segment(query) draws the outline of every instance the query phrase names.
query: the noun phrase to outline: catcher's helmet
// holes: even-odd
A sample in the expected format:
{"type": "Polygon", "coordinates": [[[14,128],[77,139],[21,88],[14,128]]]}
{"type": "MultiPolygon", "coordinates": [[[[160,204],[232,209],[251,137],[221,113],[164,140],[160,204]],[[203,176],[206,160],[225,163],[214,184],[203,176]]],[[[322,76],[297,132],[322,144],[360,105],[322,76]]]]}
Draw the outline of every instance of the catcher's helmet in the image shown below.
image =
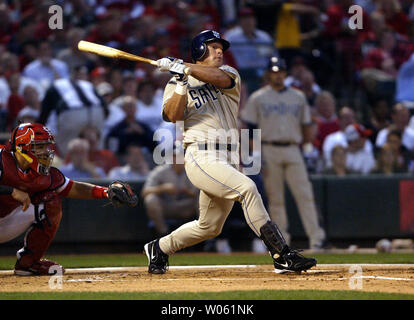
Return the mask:
{"type": "Polygon", "coordinates": [[[273,56],[269,59],[268,70],[272,72],[277,72],[281,70],[287,70],[287,68],[286,64],[284,60],[275,56],[273,56]]]}
{"type": "Polygon", "coordinates": [[[206,54],[207,50],[207,43],[210,42],[216,41],[220,42],[223,46],[223,52],[227,50],[230,46],[230,43],[222,38],[218,32],[213,30],[204,30],[193,38],[191,45],[191,55],[193,62],[201,59],[206,54]]]}
{"type": "Polygon", "coordinates": [[[55,144],[54,137],[48,129],[41,124],[35,123],[25,123],[21,124],[13,130],[10,141],[13,152],[18,153],[23,156],[24,159],[30,163],[30,168],[36,172],[43,175],[47,175],[48,173],[54,157],[53,145],[55,144]]]}

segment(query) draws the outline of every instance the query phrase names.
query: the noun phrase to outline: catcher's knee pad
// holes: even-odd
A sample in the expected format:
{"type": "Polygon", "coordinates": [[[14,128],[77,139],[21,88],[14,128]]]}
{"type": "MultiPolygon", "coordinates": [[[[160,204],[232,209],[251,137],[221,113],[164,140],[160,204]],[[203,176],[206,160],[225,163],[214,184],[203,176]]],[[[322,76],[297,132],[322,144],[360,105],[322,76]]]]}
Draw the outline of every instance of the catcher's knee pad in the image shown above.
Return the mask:
{"type": "Polygon", "coordinates": [[[26,233],[24,240],[24,247],[17,252],[17,257],[21,266],[28,267],[39,260],[43,256],[50,245],[58,229],[62,215],[62,209],[61,200],[59,197],[55,197],[48,202],[44,204],[44,208],[35,207],[35,218],[36,222],[32,224],[26,233]]]}
{"type": "Polygon", "coordinates": [[[273,257],[276,253],[278,255],[282,255],[288,248],[287,244],[282,234],[276,224],[271,221],[267,221],[260,229],[260,237],[263,241],[273,257]]]}

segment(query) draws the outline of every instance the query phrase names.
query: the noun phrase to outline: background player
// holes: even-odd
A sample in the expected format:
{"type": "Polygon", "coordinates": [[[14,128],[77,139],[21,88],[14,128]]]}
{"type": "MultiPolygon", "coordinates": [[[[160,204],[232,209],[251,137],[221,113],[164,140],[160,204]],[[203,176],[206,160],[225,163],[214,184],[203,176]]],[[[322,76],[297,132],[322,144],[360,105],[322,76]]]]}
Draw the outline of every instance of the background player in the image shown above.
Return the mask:
{"type": "Polygon", "coordinates": [[[264,241],[273,258],[275,269],[281,272],[306,270],[316,265],[316,260],[304,257],[289,248],[276,225],[271,222],[255,184],[252,180],[238,170],[238,165],[228,160],[238,152],[238,137],[233,136],[237,128],[237,119],[240,96],[240,75],[234,68],[223,64],[223,52],[229,48],[230,43],[221,38],[218,32],[211,30],[206,30],[197,35],[191,42],[191,53],[194,64],[184,63],[179,59],[165,58],[158,60],[160,71],[169,71],[175,75],[165,87],[163,105],[163,119],[174,122],[184,120],[185,169],[189,179],[200,190],[199,209],[199,219],[185,224],[166,236],[146,244],[144,249],[149,261],[148,272],[161,274],[166,272],[168,264],[168,255],[187,247],[219,235],[235,201],[239,201],[242,205],[248,226],[264,241]],[[189,77],[184,74],[185,67],[191,67],[192,73],[189,77]]]}
{"type": "Polygon", "coordinates": [[[273,221],[277,223],[288,243],[290,243],[290,236],[288,232],[288,222],[285,205],[284,183],[286,181],[295,199],[304,228],[310,242],[310,249],[320,249],[325,243],[325,231],[319,226],[312,187],[310,183],[299,145],[301,144],[311,142],[311,118],[310,109],[302,92],[293,88],[285,86],[284,81],[287,74],[285,62],[273,56],[269,62],[268,74],[269,78],[269,84],[253,93],[249,98],[241,116],[250,128],[261,128],[262,149],[266,170],[266,175],[264,175],[265,186],[269,201],[269,213],[273,221]]]}
{"type": "Polygon", "coordinates": [[[114,197],[107,194],[111,192],[112,185],[108,188],[86,183],[74,181],[66,177],[57,169],[51,166],[54,156],[53,146],[54,138],[48,129],[40,124],[25,123],[20,125],[13,130],[9,143],[5,146],[0,146],[0,183],[2,191],[0,195],[0,243],[6,242],[18,236],[26,231],[24,242],[24,247],[17,252],[17,261],[14,269],[15,275],[44,275],[52,273],[52,266],[59,268],[64,272],[64,268],[57,263],[46,259],[41,259],[50,245],[58,229],[62,214],[62,202],[61,197],[84,199],[110,199],[113,203],[114,197]],[[32,204],[28,205],[25,193],[29,194],[32,204]],[[15,189],[22,190],[14,195],[15,189]]]}

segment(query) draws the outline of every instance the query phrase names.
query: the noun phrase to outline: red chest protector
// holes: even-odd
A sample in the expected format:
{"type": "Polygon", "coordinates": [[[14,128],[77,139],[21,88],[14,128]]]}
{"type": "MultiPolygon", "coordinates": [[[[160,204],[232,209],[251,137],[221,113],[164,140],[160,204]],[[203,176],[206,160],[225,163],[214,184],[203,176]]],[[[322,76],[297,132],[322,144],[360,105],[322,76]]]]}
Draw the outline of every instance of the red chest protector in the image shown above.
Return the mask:
{"type": "MultiPolygon", "coordinates": [[[[17,166],[14,158],[11,152],[2,148],[0,151],[0,184],[7,185],[26,192],[32,197],[34,195],[40,192],[50,191],[52,192],[59,188],[65,183],[66,179],[64,175],[56,168],[52,167],[48,175],[41,175],[31,170],[26,173],[22,172],[17,166]]],[[[16,208],[22,204],[14,199],[13,199],[11,195],[0,195],[0,217],[7,216],[16,208]]]]}

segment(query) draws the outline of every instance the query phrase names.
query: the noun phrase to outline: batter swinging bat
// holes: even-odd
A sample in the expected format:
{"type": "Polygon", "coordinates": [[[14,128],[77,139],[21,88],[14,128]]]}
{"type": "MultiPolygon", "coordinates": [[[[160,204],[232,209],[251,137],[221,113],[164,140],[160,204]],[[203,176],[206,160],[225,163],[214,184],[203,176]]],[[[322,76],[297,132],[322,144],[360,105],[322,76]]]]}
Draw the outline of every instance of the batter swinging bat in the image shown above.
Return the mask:
{"type": "MultiPolygon", "coordinates": [[[[124,59],[134,61],[138,61],[148,63],[155,66],[158,66],[157,62],[154,60],[142,57],[125,52],[108,46],[102,45],[87,41],[81,40],[78,44],[78,49],[81,51],[98,54],[98,55],[117,59],[124,59]]],[[[191,72],[191,70],[188,66],[184,71],[188,76],[191,72]]]]}

